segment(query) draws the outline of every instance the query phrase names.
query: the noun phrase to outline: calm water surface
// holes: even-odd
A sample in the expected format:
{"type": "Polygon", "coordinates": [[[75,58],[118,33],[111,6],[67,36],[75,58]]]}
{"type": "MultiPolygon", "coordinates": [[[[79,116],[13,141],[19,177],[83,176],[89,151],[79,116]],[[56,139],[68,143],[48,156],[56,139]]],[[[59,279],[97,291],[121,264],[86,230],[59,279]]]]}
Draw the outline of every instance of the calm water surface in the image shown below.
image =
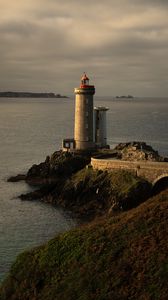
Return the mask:
{"type": "MultiPolygon", "coordinates": [[[[61,210],[52,206],[38,202],[23,202],[16,198],[21,193],[30,191],[30,187],[23,182],[17,183],[7,183],[6,180],[9,176],[25,172],[32,164],[44,161],[45,157],[61,147],[62,138],[73,137],[74,105],[74,99],[6,99],[0,98],[0,280],[2,280],[6,274],[15,258],[18,253],[33,246],[38,245],[49,239],[58,233],[67,230],[77,223],[61,210]]],[[[95,105],[102,105],[110,108],[107,114],[108,130],[108,143],[113,146],[121,142],[137,140],[141,141],[145,141],[150,144],[162,154],[168,155],[168,99],[153,99],[115,100],[111,97],[100,98],[95,98],[95,105]]]]}

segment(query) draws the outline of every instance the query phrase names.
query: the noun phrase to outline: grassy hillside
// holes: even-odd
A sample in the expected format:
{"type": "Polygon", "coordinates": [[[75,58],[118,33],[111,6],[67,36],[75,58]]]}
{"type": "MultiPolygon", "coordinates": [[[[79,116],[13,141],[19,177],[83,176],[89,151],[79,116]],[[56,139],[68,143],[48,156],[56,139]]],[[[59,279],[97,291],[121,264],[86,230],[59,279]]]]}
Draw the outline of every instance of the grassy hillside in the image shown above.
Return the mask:
{"type": "Polygon", "coordinates": [[[144,179],[138,177],[124,170],[114,170],[110,172],[95,170],[86,167],[81,170],[76,172],[67,178],[57,177],[54,183],[44,185],[38,190],[29,193],[25,195],[21,195],[21,199],[26,200],[32,200],[39,199],[46,202],[58,205],[69,211],[73,212],[75,216],[80,218],[90,220],[97,216],[103,215],[108,212],[114,213],[124,211],[136,206],[145,201],[151,195],[151,184],[144,179]]]}
{"type": "Polygon", "coordinates": [[[52,198],[56,200],[56,203],[64,207],[69,209],[83,217],[88,216],[92,217],[104,214],[110,210],[112,212],[117,212],[129,209],[136,206],[147,199],[151,192],[151,186],[148,182],[143,179],[136,176],[124,170],[114,170],[110,172],[103,171],[84,168],[76,173],[70,178],[66,181],[61,192],[58,197],[58,188],[54,189],[52,193],[52,198]]]}
{"type": "Polygon", "coordinates": [[[12,267],[9,275],[2,285],[0,292],[0,300],[61,300],[78,300],[89,300],[93,299],[100,300],[124,300],[129,299],[133,300],[137,299],[148,300],[163,300],[167,299],[168,290],[167,286],[168,270],[167,220],[168,218],[168,190],[167,190],[148,200],[136,208],[116,216],[98,219],[89,225],[76,229],[58,236],[42,246],[26,252],[20,255],[12,267]]]}

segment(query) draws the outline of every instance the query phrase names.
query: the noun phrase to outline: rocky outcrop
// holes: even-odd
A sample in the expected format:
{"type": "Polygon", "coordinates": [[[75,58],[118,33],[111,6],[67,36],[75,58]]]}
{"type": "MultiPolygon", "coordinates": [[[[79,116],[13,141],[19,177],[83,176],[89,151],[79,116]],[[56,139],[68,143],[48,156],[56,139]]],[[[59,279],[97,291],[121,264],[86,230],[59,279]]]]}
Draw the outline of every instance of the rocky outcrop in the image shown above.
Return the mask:
{"type": "Polygon", "coordinates": [[[63,179],[67,178],[73,174],[74,173],[83,168],[90,162],[90,158],[89,156],[79,155],[75,155],[75,156],[70,153],[59,151],[55,151],[51,156],[47,156],[44,162],[43,162],[39,164],[35,164],[28,170],[27,174],[23,175],[22,174],[15,176],[10,177],[8,180],[10,182],[14,182],[22,180],[25,180],[28,184],[35,185],[41,185],[50,184],[58,181],[58,179],[63,179]]]}
{"type": "Polygon", "coordinates": [[[15,176],[13,176],[7,179],[8,182],[16,182],[24,180],[26,180],[26,175],[24,174],[19,174],[15,176]]]}
{"type": "Polygon", "coordinates": [[[118,158],[128,161],[147,161],[145,160],[152,161],[164,161],[164,158],[159,155],[157,150],[156,152],[150,145],[148,145],[144,142],[130,142],[128,143],[121,143],[115,147],[115,149],[118,153],[118,158]]]}
{"type": "MultiPolygon", "coordinates": [[[[94,170],[89,167],[90,155],[79,155],[60,151],[56,151],[51,156],[47,156],[45,161],[37,165],[33,165],[29,170],[25,176],[26,182],[32,185],[37,185],[39,186],[38,190],[19,196],[23,200],[38,200],[54,204],[59,205],[67,210],[71,211],[81,218],[89,217],[90,218],[107,213],[116,213],[129,209],[138,205],[149,197],[151,192],[151,184],[147,182],[147,181],[137,177],[137,174],[131,174],[123,170],[111,170],[110,172],[94,170]]],[[[120,144],[113,150],[106,153],[103,152],[103,155],[110,155],[120,157],[124,160],[153,160],[157,161],[161,159],[157,151],[155,151],[149,146],[144,143],[136,142],[132,142],[133,143],[120,144]]],[[[9,180],[13,181],[24,179],[22,176],[17,176],[9,180]]],[[[94,154],[98,156],[102,154],[98,152],[94,154]]]]}

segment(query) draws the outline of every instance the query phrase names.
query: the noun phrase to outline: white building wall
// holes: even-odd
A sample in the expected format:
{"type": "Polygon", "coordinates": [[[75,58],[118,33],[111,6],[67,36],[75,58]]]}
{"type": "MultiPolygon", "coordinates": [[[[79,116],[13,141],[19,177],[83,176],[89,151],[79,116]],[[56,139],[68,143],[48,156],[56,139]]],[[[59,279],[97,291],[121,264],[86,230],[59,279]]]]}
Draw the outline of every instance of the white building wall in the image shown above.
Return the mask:
{"type": "Polygon", "coordinates": [[[95,143],[96,143],[98,147],[102,148],[107,146],[107,134],[106,117],[106,112],[108,109],[104,107],[95,107],[94,110],[94,120],[95,126],[94,124],[95,131],[94,129],[95,143]]]}

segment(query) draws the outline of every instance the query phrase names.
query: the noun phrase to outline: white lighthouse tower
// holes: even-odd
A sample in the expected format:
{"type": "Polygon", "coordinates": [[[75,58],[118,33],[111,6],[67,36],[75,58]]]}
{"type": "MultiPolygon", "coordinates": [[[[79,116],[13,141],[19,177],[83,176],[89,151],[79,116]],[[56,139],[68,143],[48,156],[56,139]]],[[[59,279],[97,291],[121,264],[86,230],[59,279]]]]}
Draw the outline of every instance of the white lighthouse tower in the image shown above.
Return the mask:
{"type": "Polygon", "coordinates": [[[78,150],[87,150],[95,148],[94,136],[93,127],[93,96],[95,93],[95,88],[94,86],[89,84],[89,79],[85,73],[84,74],[81,79],[81,83],[79,87],[74,90],[76,96],[75,101],[75,124],[74,133],[75,149],[78,150]]]}
{"type": "Polygon", "coordinates": [[[80,151],[85,151],[98,149],[109,148],[107,144],[106,123],[106,112],[108,108],[100,106],[94,108],[93,97],[95,93],[95,89],[94,85],[89,85],[89,79],[85,73],[84,73],[81,79],[80,87],[74,89],[75,97],[75,115],[74,134],[74,138],[69,138],[63,139],[62,143],[62,147],[63,151],[73,151],[71,152],[80,151]]]}

